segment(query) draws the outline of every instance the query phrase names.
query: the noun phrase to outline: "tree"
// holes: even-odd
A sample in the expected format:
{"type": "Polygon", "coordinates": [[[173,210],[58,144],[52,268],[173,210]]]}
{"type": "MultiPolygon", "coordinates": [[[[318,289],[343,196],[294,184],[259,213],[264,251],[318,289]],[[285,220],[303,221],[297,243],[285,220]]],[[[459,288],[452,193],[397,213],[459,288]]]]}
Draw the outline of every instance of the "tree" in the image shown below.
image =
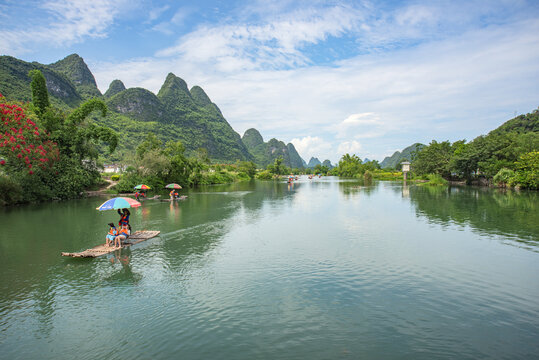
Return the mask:
{"type": "Polygon", "coordinates": [[[251,161],[240,161],[238,167],[239,171],[242,172],[246,173],[249,177],[254,178],[256,174],[256,170],[257,168],[255,163],[251,161]]]}
{"type": "MultiPolygon", "coordinates": [[[[412,164],[414,171],[415,172],[420,175],[433,174],[438,174],[444,177],[450,177],[451,173],[450,165],[450,161],[454,151],[454,149],[449,141],[439,142],[433,140],[430,144],[417,153],[412,164]]],[[[459,146],[456,142],[457,146],[459,146]]]]}
{"type": "Polygon", "coordinates": [[[281,175],[286,173],[287,172],[287,168],[283,165],[283,158],[282,156],[275,159],[273,164],[268,165],[266,169],[275,175],[281,175]]]}
{"type": "Polygon", "coordinates": [[[58,158],[58,150],[56,144],[51,141],[49,135],[44,131],[28,116],[23,108],[21,104],[11,103],[7,102],[5,98],[0,95],[0,155],[2,158],[0,164],[8,175],[15,176],[23,171],[27,170],[30,175],[34,173],[36,169],[42,169],[49,168],[58,158]]]}
{"type": "Polygon", "coordinates": [[[28,72],[29,77],[30,75],[31,80],[32,102],[38,115],[43,115],[46,111],[50,104],[46,84],[46,80],[41,71],[35,69],[28,72]]]}
{"type": "Polygon", "coordinates": [[[516,172],[514,182],[520,185],[525,188],[534,189],[539,189],[539,151],[534,151],[521,155],[519,159],[516,163],[516,172]]]}
{"type": "Polygon", "coordinates": [[[153,150],[160,149],[162,145],[162,141],[158,139],[156,135],[150,132],[151,133],[148,133],[145,140],[137,147],[136,152],[138,159],[142,159],[146,153],[153,150]]]}
{"type": "Polygon", "coordinates": [[[365,169],[360,158],[356,155],[351,155],[347,154],[343,155],[336,167],[331,173],[336,174],[339,176],[348,177],[354,177],[358,175],[362,175],[365,171],[365,169]]]}

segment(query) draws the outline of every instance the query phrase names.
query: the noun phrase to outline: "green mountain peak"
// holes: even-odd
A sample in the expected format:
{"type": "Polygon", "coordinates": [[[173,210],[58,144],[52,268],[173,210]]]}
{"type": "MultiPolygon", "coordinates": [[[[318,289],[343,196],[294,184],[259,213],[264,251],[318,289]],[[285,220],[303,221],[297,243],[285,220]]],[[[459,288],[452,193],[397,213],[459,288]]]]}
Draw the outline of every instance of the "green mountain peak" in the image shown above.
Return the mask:
{"type": "Polygon", "coordinates": [[[71,54],[63,59],[49,65],[50,68],[64,74],[75,86],[83,98],[89,98],[102,96],[98,88],[94,77],[82,57],[77,54],[71,54]]]}
{"type": "Polygon", "coordinates": [[[190,93],[192,97],[196,104],[200,106],[205,106],[213,104],[208,96],[201,87],[197,86],[193,86],[190,91],[190,93]]]}
{"type": "Polygon", "coordinates": [[[249,150],[253,149],[257,146],[264,143],[263,138],[258,130],[254,129],[255,128],[251,128],[247,130],[246,130],[242,138],[243,143],[244,143],[249,150]]]}
{"type": "Polygon", "coordinates": [[[125,90],[126,90],[125,86],[121,80],[116,79],[111,82],[108,89],[105,93],[104,96],[107,98],[109,98],[125,90]]]}

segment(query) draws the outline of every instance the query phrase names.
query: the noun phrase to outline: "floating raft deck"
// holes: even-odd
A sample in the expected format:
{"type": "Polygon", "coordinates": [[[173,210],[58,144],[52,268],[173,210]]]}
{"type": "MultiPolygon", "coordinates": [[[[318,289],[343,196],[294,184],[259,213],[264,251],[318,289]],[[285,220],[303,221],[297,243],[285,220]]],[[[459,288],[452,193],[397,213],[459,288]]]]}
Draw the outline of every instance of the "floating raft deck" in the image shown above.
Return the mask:
{"type": "MultiPolygon", "coordinates": [[[[66,252],[61,253],[62,256],[73,257],[89,257],[93,258],[97,257],[113,252],[119,249],[112,247],[107,247],[106,244],[102,244],[89,249],[85,250],[81,252],[72,253],[66,252]]],[[[121,249],[139,243],[157,236],[160,234],[160,231],[142,231],[138,230],[127,238],[128,242],[122,244],[121,249]]]]}

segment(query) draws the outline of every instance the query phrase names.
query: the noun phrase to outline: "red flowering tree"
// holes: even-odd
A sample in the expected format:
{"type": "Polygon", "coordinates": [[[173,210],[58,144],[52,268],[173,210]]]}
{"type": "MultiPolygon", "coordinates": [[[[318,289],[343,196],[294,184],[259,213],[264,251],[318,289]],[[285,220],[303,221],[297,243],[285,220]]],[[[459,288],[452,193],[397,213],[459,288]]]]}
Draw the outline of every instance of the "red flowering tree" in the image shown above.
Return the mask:
{"type": "Polygon", "coordinates": [[[39,128],[37,124],[25,113],[24,105],[15,103],[10,103],[0,93],[0,167],[6,174],[13,174],[16,172],[28,171],[28,174],[33,174],[36,169],[42,169],[51,167],[54,161],[58,159],[59,153],[56,144],[51,141],[48,134],[39,128]]]}

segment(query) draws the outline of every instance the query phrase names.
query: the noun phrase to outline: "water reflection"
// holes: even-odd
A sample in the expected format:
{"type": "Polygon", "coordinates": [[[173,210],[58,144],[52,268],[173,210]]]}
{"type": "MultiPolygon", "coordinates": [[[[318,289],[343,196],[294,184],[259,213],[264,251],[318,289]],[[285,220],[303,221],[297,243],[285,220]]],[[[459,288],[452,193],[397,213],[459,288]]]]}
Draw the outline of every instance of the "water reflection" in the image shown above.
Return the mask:
{"type": "Polygon", "coordinates": [[[338,183],[339,189],[342,194],[347,198],[352,198],[360,195],[361,194],[369,196],[376,190],[376,186],[372,180],[366,181],[362,179],[350,179],[352,180],[340,181],[338,183]]]}
{"type": "Polygon", "coordinates": [[[108,259],[112,266],[114,270],[111,270],[111,275],[105,278],[105,282],[113,284],[127,284],[134,285],[138,283],[143,279],[143,275],[138,273],[133,272],[130,262],[131,262],[131,249],[127,248],[121,249],[115,251],[110,255],[108,259]],[[119,270],[117,269],[119,265],[119,270]]]}
{"type": "Polygon", "coordinates": [[[470,226],[475,230],[489,234],[494,234],[507,236],[521,243],[531,246],[537,246],[539,241],[539,209],[538,196],[537,192],[497,190],[485,188],[457,187],[413,186],[409,189],[411,202],[415,205],[417,217],[426,217],[434,223],[445,225],[449,223],[454,223],[465,226],[470,226]]]}

